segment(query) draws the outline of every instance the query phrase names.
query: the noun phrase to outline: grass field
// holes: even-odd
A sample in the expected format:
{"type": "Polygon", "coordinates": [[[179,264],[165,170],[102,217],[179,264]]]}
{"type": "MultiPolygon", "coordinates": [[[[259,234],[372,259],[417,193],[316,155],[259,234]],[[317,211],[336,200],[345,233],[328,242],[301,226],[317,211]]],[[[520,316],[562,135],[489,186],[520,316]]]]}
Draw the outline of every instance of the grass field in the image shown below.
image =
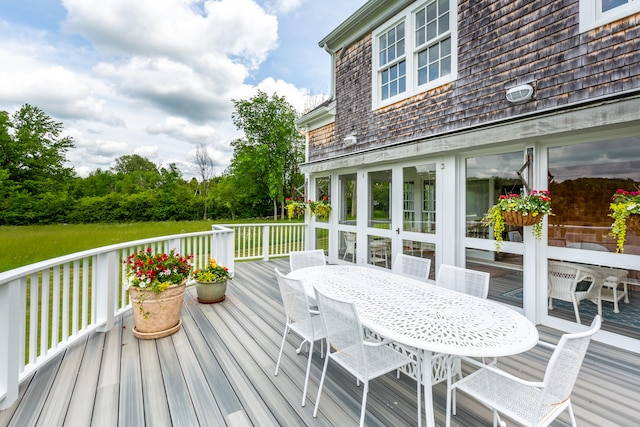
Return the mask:
{"type": "MultiPolygon", "coordinates": [[[[31,226],[0,226],[0,272],[48,259],[80,251],[118,243],[147,238],[176,234],[211,230],[211,225],[215,223],[230,224],[234,221],[219,221],[152,222],[117,224],[82,224],[31,226]]],[[[262,220],[242,220],[237,223],[267,223],[273,221],[260,219],[262,220]]]]}

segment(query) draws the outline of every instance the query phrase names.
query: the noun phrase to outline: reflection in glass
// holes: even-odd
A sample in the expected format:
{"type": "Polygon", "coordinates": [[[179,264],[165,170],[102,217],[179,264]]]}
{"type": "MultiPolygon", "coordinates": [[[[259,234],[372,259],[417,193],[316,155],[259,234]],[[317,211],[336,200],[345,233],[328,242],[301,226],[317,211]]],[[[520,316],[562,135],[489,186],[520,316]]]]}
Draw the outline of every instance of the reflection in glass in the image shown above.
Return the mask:
{"type": "Polygon", "coordinates": [[[466,268],[490,273],[490,285],[488,298],[494,300],[521,308],[523,307],[523,259],[522,255],[513,254],[468,248],[466,251],[466,268]]]}
{"type": "MultiPolygon", "coordinates": [[[[330,177],[321,177],[316,179],[316,194],[315,201],[321,201],[326,199],[329,204],[331,203],[330,194],[330,177]]],[[[328,217],[324,218],[315,216],[315,220],[318,222],[328,222],[328,217]]]]}
{"type": "Polygon", "coordinates": [[[315,230],[316,237],[315,242],[316,240],[316,249],[323,249],[325,253],[328,257],[329,241],[329,229],[317,228],[315,230]]]}
{"type": "Polygon", "coordinates": [[[368,236],[368,247],[369,251],[368,264],[375,265],[391,269],[391,239],[389,238],[378,236],[368,236]]]}
{"type": "Polygon", "coordinates": [[[352,232],[340,231],[339,234],[339,238],[340,246],[339,255],[342,260],[347,261],[354,263],[356,262],[356,233],[352,232]]]}
{"type": "Polygon", "coordinates": [[[380,171],[369,173],[369,222],[368,226],[383,229],[390,229],[391,225],[391,170],[380,171]]]}
{"type": "Polygon", "coordinates": [[[340,175],[339,178],[339,184],[340,198],[339,213],[340,211],[339,220],[339,224],[345,224],[356,225],[357,206],[357,195],[356,174],[340,175]]]}
{"type": "MultiPolygon", "coordinates": [[[[640,187],[640,137],[635,137],[558,147],[548,148],[548,168],[549,190],[551,191],[553,215],[549,217],[549,245],[589,250],[615,252],[616,239],[609,234],[613,220],[609,217],[611,198],[617,189],[634,190],[640,187]]],[[[640,234],[628,228],[625,245],[625,254],[640,254],[640,234]]]]}
{"type": "Polygon", "coordinates": [[[435,280],[435,253],[436,245],[433,243],[409,240],[403,240],[403,253],[409,255],[423,258],[427,258],[431,259],[431,264],[429,276],[430,279],[435,280]]]}
{"type": "Polygon", "coordinates": [[[403,231],[409,231],[427,233],[435,233],[436,227],[435,218],[435,181],[436,177],[435,168],[435,164],[413,166],[403,169],[403,231]]]}
{"type": "MultiPolygon", "coordinates": [[[[523,193],[522,183],[516,173],[523,164],[523,152],[517,152],[471,158],[466,159],[466,236],[486,239],[493,238],[493,231],[489,228],[482,226],[481,221],[490,206],[494,205],[502,194],[515,193],[523,193]]],[[[504,240],[509,240],[509,231],[518,231],[522,236],[522,227],[506,226],[504,240]]]]}

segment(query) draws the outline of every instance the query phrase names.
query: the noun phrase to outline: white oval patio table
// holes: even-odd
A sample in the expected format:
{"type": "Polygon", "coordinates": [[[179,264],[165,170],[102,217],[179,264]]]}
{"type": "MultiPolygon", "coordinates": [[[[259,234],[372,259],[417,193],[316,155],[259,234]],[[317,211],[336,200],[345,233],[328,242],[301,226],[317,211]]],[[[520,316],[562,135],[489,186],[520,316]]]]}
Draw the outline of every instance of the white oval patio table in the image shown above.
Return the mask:
{"type": "MultiPolygon", "coordinates": [[[[358,266],[328,265],[301,269],[288,273],[289,277],[302,280],[308,295],[315,297],[314,288],[334,298],[355,303],[363,326],[380,335],[402,344],[422,351],[422,373],[431,372],[431,358],[433,353],[442,353],[457,356],[484,357],[496,357],[517,354],[528,350],[536,345],[539,337],[535,325],[522,315],[505,305],[447,289],[374,268],[358,266]]],[[[431,383],[423,380],[425,405],[428,427],[435,427],[431,383]]]]}

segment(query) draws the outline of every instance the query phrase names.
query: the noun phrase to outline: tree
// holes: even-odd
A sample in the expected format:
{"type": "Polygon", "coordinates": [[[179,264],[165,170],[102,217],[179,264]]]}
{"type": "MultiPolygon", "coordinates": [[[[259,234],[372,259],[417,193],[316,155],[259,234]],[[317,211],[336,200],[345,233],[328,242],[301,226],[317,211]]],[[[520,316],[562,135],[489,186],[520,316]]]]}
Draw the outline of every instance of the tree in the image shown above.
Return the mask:
{"type": "Polygon", "coordinates": [[[294,124],[297,114],[294,109],[285,99],[274,94],[270,97],[262,91],[258,91],[257,95],[248,100],[233,100],[235,110],[231,117],[236,127],[244,132],[245,139],[237,143],[235,149],[241,149],[240,153],[234,151],[234,156],[251,152],[252,158],[251,168],[264,177],[267,193],[273,203],[273,209],[274,219],[277,219],[278,202],[280,202],[281,216],[284,217],[284,190],[288,178],[297,171],[297,165],[302,161],[300,146],[302,137],[296,129],[294,124]]]}
{"type": "Polygon", "coordinates": [[[209,180],[213,177],[214,163],[209,154],[206,143],[200,143],[196,148],[193,158],[195,164],[199,175],[201,179],[200,186],[200,193],[204,201],[203,216],[203,220],[207,220],[207,206],[210,190],[210,185],[209,180]]]}
{"type": "Polygon", "coordinates": [[[66,152],[74,146],[72,138],[68,136],[62,137],[63,124],[55,121],[37,107],[26,104],[10,118],[8,112],[0,111],[0,170],[4,170],[7,175],[6,184],[19,191],[25,191],[30,194],[38,194],[59,191],[66,186],[74,175],[73,169],[64,166],[66,159],[66,152]]]}

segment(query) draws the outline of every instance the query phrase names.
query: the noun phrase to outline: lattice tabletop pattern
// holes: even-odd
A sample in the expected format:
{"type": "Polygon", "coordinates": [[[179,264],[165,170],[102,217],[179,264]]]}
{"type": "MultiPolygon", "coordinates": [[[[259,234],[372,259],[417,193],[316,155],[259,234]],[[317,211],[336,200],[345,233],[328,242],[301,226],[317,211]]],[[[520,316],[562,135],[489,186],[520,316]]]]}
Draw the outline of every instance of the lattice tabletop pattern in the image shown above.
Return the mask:
{"type": "Polygon", "coordinates": [[[335,298],[355,303],[364,326],[390,339],[415,348],[434,352],[465,356],[490,357],[515,354],[528,350],[536,344],[538,336],[535,326],[521,314],[502,304],[442,288],[374,268],[354,266],[332,266],[314,267],[293,271],[289,276],[303,281],[309,295],[314,295],[313,287],[335,298]]]}

